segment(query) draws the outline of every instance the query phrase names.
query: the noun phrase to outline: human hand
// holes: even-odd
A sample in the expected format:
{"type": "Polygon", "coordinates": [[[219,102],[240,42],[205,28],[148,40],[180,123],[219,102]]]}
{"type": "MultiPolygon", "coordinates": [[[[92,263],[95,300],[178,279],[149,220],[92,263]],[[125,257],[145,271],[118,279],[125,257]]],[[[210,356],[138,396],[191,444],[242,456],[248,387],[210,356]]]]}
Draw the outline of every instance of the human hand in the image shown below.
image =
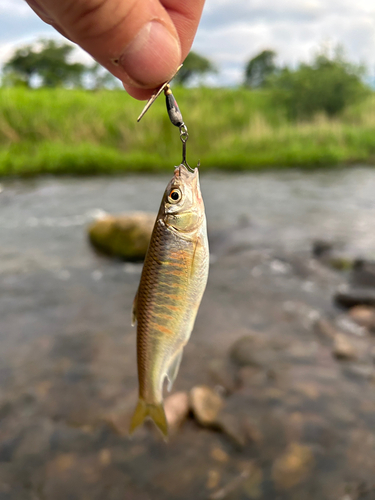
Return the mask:
{"type": "Polygon", "coordinates": [[[56,28],[61,34],[79,45],[101,64],[122,81],[127,92],[136,99],[146,99],[150,97],[153,90],[171,78],[190,50],[202,12],[204,0],[29,0],[25,0],[42,20],[56,28]]]}

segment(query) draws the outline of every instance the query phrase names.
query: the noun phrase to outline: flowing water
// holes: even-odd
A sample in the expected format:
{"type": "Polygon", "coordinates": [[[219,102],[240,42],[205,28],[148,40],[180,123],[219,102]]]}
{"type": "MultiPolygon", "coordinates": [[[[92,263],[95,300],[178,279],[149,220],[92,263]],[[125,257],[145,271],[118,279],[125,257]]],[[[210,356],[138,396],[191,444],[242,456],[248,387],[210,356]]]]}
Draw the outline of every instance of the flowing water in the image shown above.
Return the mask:
{"type": "MultiPolygon", "coordinates": [[[[136,402],[135,334],[129,325],[131,307],[142,265],[109,260],[95,253],[88,244],[85,227],[101,212],[156,211],[169,176],[148,176],[76,178],[43,178],[31,180],[2,180],[0,190],[0,500],[119,499],[184,499],[227,498],[375,500],[375,385],[358,367],[344,366],[332,358],[328,341],[317,337],[312,323],[319,315],[334,318],[343,314],[333,306],[332,293],[345,277],[318,265],[309,256],[314,238],[340,242],[353,254],[366,257],[375,256],[375,169],[355,167],[348,169],[302,173],[295,171],[248,174],[202,174],[201,182],[212,241],[213,256],[209,282],[193,335],[185,354],[175,389],[188,391],[195,384],[217,385],[212,375],[211,361],[227,361],[229,348],[238,338],[255,332],[269,343],[266,360],[250,373],[243,369],[237,374],[238,388],[227,399],[228,412],[250,422],[258,431],[240,446],[218,432],[201,428],[190,418],[168,445],[162,444],[146,426],[131,441],[125,436],[126,416],[136,402]],[[277,361],[268,351],[278,352],[277,361]]],[[[370,351],[373,346],[370,338],[363,350],[370,351]]]]}

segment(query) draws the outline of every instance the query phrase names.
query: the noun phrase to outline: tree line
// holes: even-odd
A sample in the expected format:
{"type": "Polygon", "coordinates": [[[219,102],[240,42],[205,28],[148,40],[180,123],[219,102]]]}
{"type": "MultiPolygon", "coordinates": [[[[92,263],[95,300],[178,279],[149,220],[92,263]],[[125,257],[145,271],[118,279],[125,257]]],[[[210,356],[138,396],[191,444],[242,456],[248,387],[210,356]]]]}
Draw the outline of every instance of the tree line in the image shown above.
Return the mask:
{"type": "MultiPolygon", "coordinates": [[[[93,89],[120,87],[120,82],[104,68],[97,63],[90,65],[70,61],[75,46],[65,43],[59,43],[52,39],[47,40],[43,39],[33,44],[24,46],[15,51],[14,55],[4,64],[2,86],[10,86],[23,85],[30,88],[43,87],[89,88],[93,89]]],[[[193,77],[216,71],[214,65],[206,58],[194,52],[190,52],[178,74],[175,78],[175,82],[185,86],[193,77]]]]}
{"type": "MultiPolygon", "coordinates": [[[[290,119],[308,119],[321,111],[330,116],[337,115],[349,105],[357,102],[366,97],[370,90],[364,82],[365,67],[347,62],[342,49],[337,48],[332,55],[320,50],[311,63],[301,63],[295,68],[276,64],[277,54],[272,50],[264,50],[248,61],[244,71],[244,85],[250,89],[269,91],[277,106],[283,106],[290,119]]],[[[111,89],[120,87],[120,82],[97,63],[89,65],[70,61],[75,46],[65,43],[59,43],[54,40],[40,40],[36,43],[19,48],[3,67],[2,86],[23,85],[29,87],[57,87],[98,89],[103,88],[111,89]]],[[[185,85],[193,80],[218,71],[210,60],[192,51],[185,60],[183,66],[175,78],[174,83],[185,85]]]]}
{"type": "Polygon", "coordinates": [[[367,96],[370,90],[364,81],[366,71],[364,66],[353,64],[346,60],[343,49],[337,46],[331,55],[327,50],[322,50],[316,55],[311,63],[300,63],[296,68],[292,69],[286,66],[282,67],[276,64],[276,52],[271,50],[264,50],[248,62],[245,69],[245,85],[254,89],[266,89],[272,92],[275,100],[284,105],[290,118],[309,118],[319,112],[323,112],[330,116],[336,115],[343,111],[348,105],[358,102],[367,96]]]}

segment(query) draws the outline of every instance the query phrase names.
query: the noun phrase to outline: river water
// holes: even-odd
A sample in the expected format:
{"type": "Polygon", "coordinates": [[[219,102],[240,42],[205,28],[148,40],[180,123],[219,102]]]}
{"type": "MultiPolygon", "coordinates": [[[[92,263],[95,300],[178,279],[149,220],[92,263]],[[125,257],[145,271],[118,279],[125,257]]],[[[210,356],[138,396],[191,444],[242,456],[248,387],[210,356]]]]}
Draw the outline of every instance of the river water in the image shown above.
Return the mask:
{"type": "Polygon", "coordinates": [[[274,379],[264,378],[270,366],[251,374],[239,372],[240,388],[227,401],[229,412],[249,416],[263,437],[260,444],[254,439],[240,449],[219,433],[199,428],[191,418],[167,447],[146,427],[130,442],[121,430],[121,424],[108,425],[129,411],[136,399],[135,337],[129,323],[131,303],[138,284],[141,265],[112,261],[94,253],[87,242],[86,227],[101,212],[156,211],[169,176],[146,175],[119,177],[14,179],[1,181],[0,194],[0,500],[114,499],[189,499],[193,498],[336,499],[342,500],[375,499],[375,393],[373,383],[360,378],[353,380],[331,355],[329,343],[316,337],[311,320],[320,315],[332,318],[342,314],[332,303],[332,292],[346,277],[315,265],[310,258],[312,240],[321,239],[338,242],[352,254],[365,257],[375,256],[375,169],[358,166],[349,169],[308,172],[290,171],[247,174],[202,174],[201,183],[212,242],[212,263],[208,287],[191,341],[187,348],[176,389],[188,391],[194,384],[215,384],[208,368],[212,360],[226,360],[231,344],[242,336],[256,332],[278,350],[283,364],[274,379]],[[283,483],[283,460],[297,461],[296,470],[283,483]],[[281,337],[286,344],[275,347],[281,337]]]}
{"type": "MultiPolygon", "coordinates": [[[[279,243],[288,247],[306,248],[314,237],[341,240],[355,246],[359,253],[370,251],[374,248],[375,236],[373,225],[375,210],[375,170],[367,168],[354,167],[347,170],[332,170],[307,173],[295,171],[246,174],[218,174],[202,175],[201,182],[205,200],[207,216],[210,226],[227,228],[244,218],[254,221],[263,234],[264,241],[270,244],[279,243]]],[[[32,261],[45,268],[63,265],[67,256],[87,265],[94,258],[87,251],[84,239],[84,232],[79,230],[101,211],[112,213],[141,210],[156,212],[169,176],[146,176],[139,176],[81,179],[61,179],[49,178],[26,181],[22,180],[4,181],[0,201],[1,266],[9,265],[8,259],[12,259],[12,265],[21,267],[32,261]]]]}

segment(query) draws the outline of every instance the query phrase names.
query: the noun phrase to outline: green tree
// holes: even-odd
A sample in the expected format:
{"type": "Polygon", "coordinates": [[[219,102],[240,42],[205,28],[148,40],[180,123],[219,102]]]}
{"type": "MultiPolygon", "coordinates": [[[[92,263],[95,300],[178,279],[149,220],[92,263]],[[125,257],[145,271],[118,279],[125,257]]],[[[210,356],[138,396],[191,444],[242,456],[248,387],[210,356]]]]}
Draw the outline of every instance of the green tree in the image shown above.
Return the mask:
{"type": "Polygon", "coordinates": [[[217,72],[215,66],[206,58],[192,51],[191,51],[186,58],[181,69],[179,71],[174,80],[174,82],[178,83],[182,85],[186,85],[194,76],[201,76],[208,73],[213,73],[217,72]]]}
{"type": "Polygon", "coordinates": [[[269,77],[276,72],[277,68],[275,63],[276,53],[272,50],[264,50],[249,61],[246,66],[245,71],[245,85],[253,88],[257,88],[264,87],[269,77]]]}
{"type": "Polygon", "coordinates": [[[8,62],[3,66],[4,78],[5,82],[9,81],[24,82],[27,86],[31,87],[35,81],[39,81],[41,86],[51,87],[64,86],[81,86],[83,77],[87,69],[86,66],[80,63],[70,63],[68,59],[74,48],[72,45],[66,43],[60,44],[53,40],[40,40],[35,44],[25,46],[17,50],[8,62]]]}
{"type": "Polygon", "coordinates": [[[312,64],[302,64],[295,70],[284,68],[268,79],[268,86],[273,90],[275,99],[285,105],[290,118],[304,119],[309,118],[320,112],[324,112],[329,116],[333,116],[343,111],[345,107],[361,100],[368,94],[369,90],[363,82],[364,68],[346,61],[341,49],[336,49],[334,55],[330,56],[325,52],[318,53],[312,64]]]}
{"type": "Polygon", "coordinates": [[[85,75],[86,83],[87,87],[93,90],[105,89],[109,89],[111,90],[115,89],[122,88],[121,82],[102,66],[98,63],[94,63],[93,65],[87,67],[85,75]]]}

